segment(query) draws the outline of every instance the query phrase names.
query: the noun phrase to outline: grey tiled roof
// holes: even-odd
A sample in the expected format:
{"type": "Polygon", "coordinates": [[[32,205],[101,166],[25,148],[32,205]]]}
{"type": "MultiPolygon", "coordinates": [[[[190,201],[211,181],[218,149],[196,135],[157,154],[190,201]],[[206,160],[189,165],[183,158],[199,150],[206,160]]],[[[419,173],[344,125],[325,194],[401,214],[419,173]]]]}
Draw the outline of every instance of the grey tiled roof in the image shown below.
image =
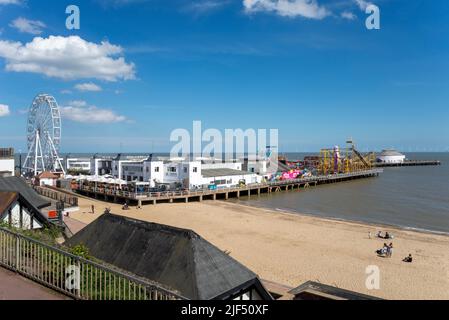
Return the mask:
{"type": "Polygon", "coordinates": [[[32,205],[37,209],[41,209],[50,205],[51,202],[42,197],[33,190],[26,182],[22,177],[12,177],[0,177],[0,191],[8,191],[17,192],[23,197],[32,205]]]}
{"type": "Polygon", "coordinates": [[[220,169],[202,169],[201,173],[203,177],[209,178],[210,177],[229,176],[233,176],[244,175],[253,174],[253,173],[245,171],[240,170],[223,168],[218,168],[220,169]]]}
{"type": "Polygon", "coordinates": [[[65,243],[70,246],[82,243],[87,246],[91,254],[98,259],[139,276],[161,284],[168,288],[176,291],[188,299],[198,299],[202,300],[218,298],[224,298],[250,286],[258,287],[267,299],[271,298],[261,284],[257,276],[250,270],[192,231],[159,224],[146,222],[111,214],[105,214],[76,234],[65,243]]]}

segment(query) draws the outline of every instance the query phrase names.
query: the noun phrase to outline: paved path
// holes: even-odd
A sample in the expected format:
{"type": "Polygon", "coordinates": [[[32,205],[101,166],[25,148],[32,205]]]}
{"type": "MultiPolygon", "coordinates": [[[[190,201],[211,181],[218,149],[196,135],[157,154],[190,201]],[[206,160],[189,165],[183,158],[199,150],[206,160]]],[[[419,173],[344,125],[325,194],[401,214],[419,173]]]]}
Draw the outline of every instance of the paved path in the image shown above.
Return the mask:
{"type": "Polygon", "coordinates": [[[77,233],[87,225],[87,224],[75,219],[65,216],[64,217],[64,221],[67,226],[72,233],[72,234],[76,234],[77,233]]]}
{"type": "Polygon", "coordinates": [[[53,291],[19,275],[1,267],[0,268],[0,300],[68,300],[69,298],[65,296],[53,291]]]}

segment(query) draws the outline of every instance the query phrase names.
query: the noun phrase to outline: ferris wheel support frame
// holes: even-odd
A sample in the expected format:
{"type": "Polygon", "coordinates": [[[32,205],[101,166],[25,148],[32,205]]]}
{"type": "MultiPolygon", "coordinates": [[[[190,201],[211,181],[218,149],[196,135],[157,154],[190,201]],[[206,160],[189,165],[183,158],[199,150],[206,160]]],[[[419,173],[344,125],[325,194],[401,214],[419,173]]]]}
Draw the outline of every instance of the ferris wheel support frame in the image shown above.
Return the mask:
{"type": "MultiPolygon", "coordinates": [[[[34,170],[35,175],[41,169],[41,171],[45,171],[46,169],[44,162],[44,158],[41,145],[40,139],[40,135],[39,131],[36,131],[35,137],[33,141],[32,148],[28,152],[27,156],[25,160],[23,168],[28,169],[34,170]],[[26,165],[32,156],[34,159],[34,168],[26,165]],[[41,168],[38,167],[39,161],[40,159],[41,168]]],[[[57,163],[65,176],[66,173],[63,166],[57,151],[49,134],[47,133],[46,137],[48,142],[51,147],[52,153],[52,162],[57,163]]]]}
{"type": "Polygon", "coordinates": [[[54,97],[47,94],[40,94],[35,97],[32,103],[29,111],[27,128],[28,148],[28,152],[23,167],[36,175],[41,172],[61,170],[64,175],[65,171],[59,156],[59,149],[61,133],[61,123],[59,107],[54,97]]]}

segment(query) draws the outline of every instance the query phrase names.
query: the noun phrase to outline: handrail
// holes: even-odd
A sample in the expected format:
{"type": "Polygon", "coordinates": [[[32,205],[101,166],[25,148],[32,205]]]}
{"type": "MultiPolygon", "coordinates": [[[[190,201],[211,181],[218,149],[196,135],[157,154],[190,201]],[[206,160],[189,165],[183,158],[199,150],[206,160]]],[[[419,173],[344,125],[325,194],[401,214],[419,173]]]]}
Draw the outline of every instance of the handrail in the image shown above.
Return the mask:
{"type": "Polygon", "coordinates": [[[69,205],[74,207],[78,206],[78,198],[56,190],[51,189],[47,187],[37,186],[32,185],[32,188],[40,195],[54,200],[61,201],[61,200],[65,203],[69,205]]]}
{"type": "Polygon", "coordinates": [[[186,298],[175,292],[165,288],[159,284],[107,265],[77,256],[66,251],[4,228],[0,227],[0,266],[8,268],[48,287],[56,290],[75,299],[94,300],[178,300],[186,298]]]}
{"type": "Polygon", "coordinates": [[[114,196],[119,196],[134,199],[149,199],[147,198],[160,199],[187,196],[201,196],[227,192],[235,192],[239,191],[270,187],[282,186],[286,185],[319,182],[359,176],[379,174],[384,170],[376,168],[376,169],[365,170],[349,173],[333,174],[321,176],[314,176],[296,179],[268,182],[249,184],[243,187],[237,187],[221,188],[216,190],[212,190],[176,191],[146,192],[134,192],[110,189],[102,187],[95,187],[79,185],[77,190],[93,192],[114,196]]]}

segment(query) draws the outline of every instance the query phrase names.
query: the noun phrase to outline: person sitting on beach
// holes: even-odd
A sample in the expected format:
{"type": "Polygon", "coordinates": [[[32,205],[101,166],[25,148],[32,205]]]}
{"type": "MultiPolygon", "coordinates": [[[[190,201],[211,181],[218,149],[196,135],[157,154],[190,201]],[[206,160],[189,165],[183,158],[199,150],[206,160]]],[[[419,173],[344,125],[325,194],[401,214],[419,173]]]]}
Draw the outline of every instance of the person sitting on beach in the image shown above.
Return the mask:
{"type": "Polygon", "coordinates": [[[384,242],[384,246],[380,249],[375,252],[380,256],[386,256],[388,252],[388,245],[385,243],[384,242]]]}
{"type": "Polygon", "coordinates": [[[382,231],[378,231],[377,236],[379,238],[383,238],[382,233],[382,231]]]}
{"type": "Polygon", "coordinates": [[[390,239],[390,235],[387,231],[385,234],[385,238],[384,236],[385,239],[390,239]]]}
{"type": "Polygon", "coordinates": [[[404,262],[408,263],[412,263],[413,260],[412,255],[413,254],[409,254],[409,256],[404,258],[403,261],[404,262]]]}
{"type": "Polygon", "coordinates": [[[391,242],[390,245],[387,246],[387,251],[386,255],[389,259],[390,258],[392,257],[393,249],[393,245],[391,242]]]}

